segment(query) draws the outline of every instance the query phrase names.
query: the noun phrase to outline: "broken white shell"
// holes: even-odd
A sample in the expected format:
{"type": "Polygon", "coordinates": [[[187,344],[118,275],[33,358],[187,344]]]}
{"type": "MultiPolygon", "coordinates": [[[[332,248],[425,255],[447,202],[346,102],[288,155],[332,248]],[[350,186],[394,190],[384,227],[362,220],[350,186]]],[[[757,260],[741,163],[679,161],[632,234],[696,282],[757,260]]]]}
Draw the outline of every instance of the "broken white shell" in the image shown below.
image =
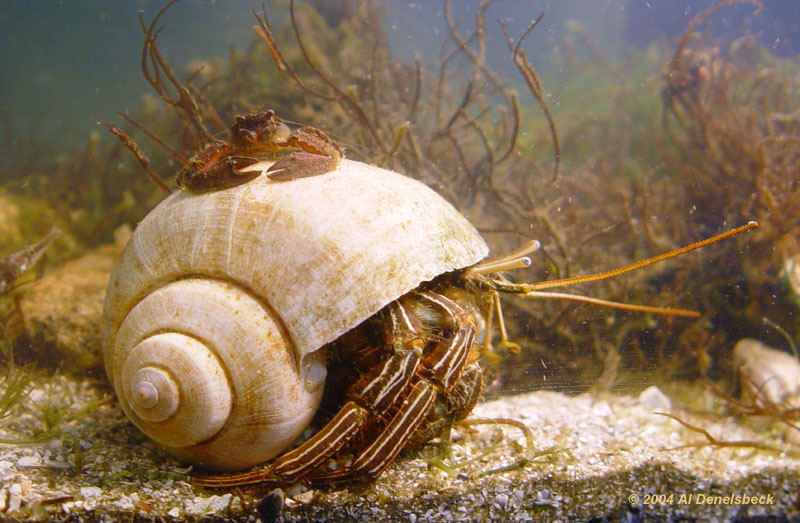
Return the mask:
{"type": "MultiPolygon", "coordinates": [[[[287,447],[305,428],[318,406],[326,372],[321,348],[360,323],[393,300],[438,275],[479,262],[489,250],[470,222],[427,186],[399,174],[362,163],[344,160],[335,171],[319,176],[277,183],[262,175],[240,187],[198,195],[182,190],[168,197],[141,222],[111,276],[104,307],[104,356],[107,373],[126,413],[139,428],[176,455],[216,470],[235,470],[263,462],[287,447]]],[[[265,162],[252,167],[265,170],[271,164],[265,162]]]]}
{"type": "Polygon", "coordinates": [[[737,342],[734,348],[734,364],[739,371],[743,390],[751,399],[762,404],[762,398],[777,406],[795,399],[800,392],[800,362],[788,353],[774,349],[757,340],[749,338],[743,338],[737,342]]]}
{"type": "Polygon", "coordinates": [[[793,255],[785,260],[781,275],[784,279],[791,299],[796,306],[800,308],[800,254],[793,255]]]}

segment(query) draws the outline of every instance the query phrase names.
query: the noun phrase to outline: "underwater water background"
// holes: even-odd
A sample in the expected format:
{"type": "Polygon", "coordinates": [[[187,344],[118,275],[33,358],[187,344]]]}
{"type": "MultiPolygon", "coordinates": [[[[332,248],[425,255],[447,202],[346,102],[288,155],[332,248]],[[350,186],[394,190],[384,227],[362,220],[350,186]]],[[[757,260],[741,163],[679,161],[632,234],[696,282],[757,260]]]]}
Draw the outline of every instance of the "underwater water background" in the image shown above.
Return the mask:
{"type": "MultiPolygon", "coordinates": [[[[439,385],[424,426],[455,428],[454,455],[443,461],[437,457],[450,435],[399,460],[369,487],[316,486],[287,506],[286,518],[344,520],[359,506],[369,522],[389,513],[419,521],[458,520],[734,520],[797,517],[800,444],[800,149],[800,0],[295,0],[292,26],[289,0],[266,0],[270,26],[253,33],[263,0],[179,0],[162,14],[150,66],[164,58],[192,99],[174,104],[175,84],[160,96],[142,73],[143,31],[169,0],[5,0],[0,9],[0,517],[97,516],[101,519],[254,518],[262,492],[206,490],[194,470],[168,458],[125,417],[126,392],[105,375],[104,350],[118,345],[111,334],[114,290],[141,282],[129,267],[168,268],[173,260],[201,260],[201,266],[145,283],[132,302],[167,280],[185,297],[185,283],[207,274],[221,281],[230,270],[204,267],[202,263],[271,250],[277,263],[317,277],[303,286],[292,275],[282,294],[311,312],[335,309],[316,268],[344,273],[326,239],[281,227],[259,228],[246,200],[267,176],[228,192],[198,195],[177,187],[182,167],[272,158],[263,149],[241,149],[240,121],[235,117],[271,108],[291,126],[313,125],[345,149],[346,159],[389,168],[427,184],[445,200],[475,226],[492,256],[505,254],[518,268],[475,276],[493,262],[443,274],[420,286],[464,303],[467,312],[447,322],[416,303],[426,327],[421,369],[413,372],[406,391],[430,379],[432,357],[474,319],[477,333],[469,351],[452,350],[467,361],[452,390],[439,385]],[[204,206],[154,236],[134,231],[174,188],[172,202],[235,201],[235,233],[204,206]],[[673,493],[774,494],[779,506],[649,506],[629,494],[673,493]],[[742,233],[670,259],[596,282],[584,279],[733,231],[742,233]],[[16,279],[13,252],[39,244],[45,260],[16,279]],[[127,132],[150,159],[154,185],[134,155],[110,131],[127,132]],[[580,280],[549,300],[530,292],[562,279],[580,280]],[[206,226],[232,234],[216,242],[195,234],[206,226]],[[277,242],[245,247],[254,230],[277,242]],[[484,508],[490,518],[459,511],[464,503],[484,508]],[[540,242],[523,269],[520,248],[540,242]],[[308,239],[327,248],[309,256],[308,239]],[[192,257],[166,250],[189,245],[192,257]],[[596,306],[599,299],[630,307],[596,306]]],[[[317,428],[355,396],[371,370],[394,358],[386,308],[320,349],[329,367],[317,428]]],[[[317,178],[280,182],[283,197],[325,212],[341,203],[324,190],[327,171],[317,178]]],[[[395,266],[396,241],[394,225],[383,241],[354,242],[357,260],[395,266]]],[[[333,462],[354,453],[411,402],[403,391],[333,462]]],[[[253,273],[274,283],[276,273],[258,260],[223,285],[239,290],[253,273]]],[[[204,328],[241,323],[218,318],[198,299],[187,306],[204,328]]],[[[354,296],[371,293],[392,279],[361,270],[354,296]]],[[[436,235],[430,242],[418,235],[404,254],[439,253],[436,235]]],[[[372,221],[396,200],[379,198],[353,221],[372,221]]],[[[260,297],[287,333],[283,309],[260,297]]],[[[236,344],[258,376],[255,396],[265,396],[261,371],[236,344]]],[[[177,323],[185,314],[159,309],[156,315],[177,323]]]]}
{"type": "MultiPolygon", "coordinates": [[[[673,2],[568,0],[559,1],[509,0],[492,3],[486,12],[486,62],[519,92],[524,120],[517,149],[533,159],[511,175],[522,178],[553,161],[545,118],[523,83],[511,58],[499,21],[515,39],[544,11],[545,15],[522,46],[543,82],[545,103],[551,107],[564,142],[562,174],[565,182],[585,183],[574,171],[591,172],[590,184],[598,184],[597,198],[582,209],[565,209],[563,221],[555,224],[569,241],[570,252],[559,252],[552,237],[544,242],[549,251],[535,260],[544,267],[530,278],[549,279],[574,263],[584,272],[605,269],[715,234],[753,217],[742,209],[746,201],[723,201],[718,194],[703,194],[709,184],[736,186],[699,160],[697,164],[711,174],[709,180],[696,178],[697,172],[677,173],[681,155],[701,157],[704,151],[678,149],[662,127],[662,106],[667,97],[662,74],[683,30],[714,1],[673,2]],[[631,207],[662,206],[651,214],[664,231],[645,232],[653,252],[644,248],[642,240],[606,233],[627,219],[633,228],[641,223],[624,206],[612,207],[620,195],[611,191],[612,181],[654,172],[658,181],[666,176],[661,169],[680,177],[699,198],[684,201],[659,184],[655,200],[631,207]],[[604,257],[602,242],[591,238],[605,235],[610,244],[629,244],[604,257]],[[660,232],[670,239],[659,245],[660,232]]],[[[73,226],[84,247],[110,242],[114,226],[138,221],[158,200],[145,190],[126,191],[131,179],[103,174],[120,165],[137,180],[145,179],[129,152],[110,158],[89,158],[97,141],[111,147],[118,143],[95,119],[121,123],[117,111],[135,118],[156,96],[141,74],[142,33],[139,12],[147,24],[164,4],[161,0],[76,2],[7,2],[0,12],[0,116],[0,168],[0,183],[42,194],[48,193],[47,165],[87,160],[87,165],[62,189],[75,197],[73,226]],[[26,178],[28,164],[37,167],[38,190],[26,178]]],[[[182,0],[167,11],[159,23],[158,47],[182,79],[203,63],[226,62],[233,52],[263,46],[251,30],[262,2],[237,0],[182,0]]],[[[795,60],[800,46],[800,2],[766,1],[757,16],[751,2],[732,3],[715,12],[700,28],[712,43],[700,53],[725,55],[729,43],[749,35],[765,56],[752,52],[753,72],[761,65],[761,58],[795,60]]],[[[671,336],[653,327],[657,320],[612,317],[609,313],[597,313],[594,318],[560,318],[577,332],[561,333],[556,321],[519,320],[516,331],[555,352],[569,342],[601,359],[586,339],[635,352],[641,344],[670,345],[679,340],[686,346],[698,346],[709,341],[682,323],[671,336]],[[597,324],[609,323],[601,335],[597,324]],[[630,328],[643,334],[630,337],[630,328]]],[[[441,58],[442,43],[448,41],[442,1],[400,2],[380,1],[382,28],[394,58],[411,65],[417,52],[425,69],[435,71],[441,58]]],[[[671,269],[618,289],[590,290],[603,299],[612,290],[629,302],[678,306],[682,297],[702,302],[703,289],[682,286],[697,276],[671,269]]],[[[560,382],[552,378],[571,361],[540,359],[532,352],[537,368],[522,372],[521,381],[531,377],[531,388],[583,390],[595,384],[597,374],[576,378],[577,371],[560,382]]],[[[732,310],[716,318],[716,304],[705,304],[712,330],[724,324],[730,338],[718,343],[729,351],[733,338],[765,333],[771,343],[784,342],[774,331],[736,320],[732,310]]],[[[271,107],[295,86],[283,77],[271,83],[273,90],[250,96],[249,106],[225,109],[233,114],[271,107]]],[[[453,18],[467,34],[481,1],[452,1],[453,18]]],[[[732,262],[713,275],[727,282],[715,300],[734,296],[740,267],[732,262]]],[[[288,2],[267,3],[273,27],[287,26],[288,2]]],[[[469,217],[500,221],[503,215],[491,210],[462,209],[469,217]]],[[[178,165],[161,157],[158,172],[171,182],[178,165]]],[[[632,375],[642,368],[652,370],[665,362],[654,359],[634,365],[632,375]]],[[[137,139],[149,155],[160,154],[157,146],[138,135],[137,139]]],[[[510,250],[520,238],[505,238],[492,251],[510,250]]],[[[312,2],[318,12],[335,11],[336,2],[312,2]]],[[[469,76],[470,64],[464,60],[453,62],[463,78],[469,76]]],[[[370,155],[352,146],[347,156],[364,159],[370,155]]],[[[567,188],[551,201],[573,202],[567,188]]],[[[755,287],[765,301],[772,287],[755,287]]],[[[641,187],[633,186],[631,200],[639,200],[641,187]]],[[[342,130],[318,124],[338,138],[342,130]]],[[[765,280],[778,278],[774,264],[765,280]]],[[[651,349],[643,349],[640,360],[648,359],[651,349]]],[[[510,317],[525,317],[512,307],[510,317]]],[[[745,256],[743,248],[729,256],[745,256]]],[[[781,224],[780,234],[792,237],[781,224]]],[[[531,225],[529,234],[541,234],[531,225]]],[[[548,311],[556,319],[561,312],[548,311]]]]}
{"type": "MultiPolygon", "coordinates": [[[[93,117],[110,118],[140,104],[141,95],[151,93],[139,70],[142,36],[138,20],[140,10],[148,20],[162,5],[161,0],[8,1],[0,9],[0,113],[4,120],[1,138],[12,151],[18,141],[34,139],[52,150],[61,152],[84,145],[89,132],[97,129],[93,117]]],[[[545,17],[527,44],[534,66],[547,74],[566,24],[575,23],[585,27],[606,54],[624,56],[654,42],[666,43],[675,39],[693,17],[714,2],[710,1],[654,2],[639,0],[600,0],[516,1],[510,0],[491,5],[489,20],[503,19],[515,35],[544,10],[545,17]]],[[[225,56],[231,47],[242,48],[254,41],[252,10],[260,10],[261,2],[240,0],[184,0],[166,14],[161,25],[166,29],[158,40],[163,52],[179,71],[187,62],[225,56]]],[[[437,59],[445,28],[440,1],[384,1],[387,35],[396,54],[410,60],[415,51],[430,61],[437,59]]],[[[746,18],[753,6],[733,5],[715,17],[715,31],[749,30],[778,55],[790,55],[800,49],[800,4],[792,0],[767,0],[760,17],[746,18]]],[[[512,71],[501,32],[490,26],[489,57],[500,70],[512,71]]],[[[454,15],[461,19],[472,19],[478,0],[455,1],[454,15]]]]}

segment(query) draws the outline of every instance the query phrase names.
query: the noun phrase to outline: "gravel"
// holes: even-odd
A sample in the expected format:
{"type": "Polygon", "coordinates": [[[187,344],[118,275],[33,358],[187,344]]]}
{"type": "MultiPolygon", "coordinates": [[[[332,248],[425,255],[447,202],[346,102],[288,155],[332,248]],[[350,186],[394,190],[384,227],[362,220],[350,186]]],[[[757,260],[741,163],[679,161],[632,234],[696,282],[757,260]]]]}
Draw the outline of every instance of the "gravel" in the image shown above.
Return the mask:
{"type": "MultiPolygon", "coordinates": [[[[624,396],[571,396],[550,392],[530,393],[483,403],[474,410],[473,418],[511,419],[525,424],[533,437],[530,450],[521,429],[503,423],[457,427],[453,432],[446,464],[474,461],[446,472],[438,463],[441,450],[435,445],[404,455],[373,484],[307,490],[303,485],[287,489],[286,507],[278,520],[339,521],[560,521],[598,517],[614,520],[687,518],[729,520],[746,517],[771,516],[775,522],[800,518],[800,462],[797,449],[776,438],[775,431],[758,431],[730,417],[698,416],[674,409],[672,413],[724,441],[756,441],[776,450],[760,450],[750,446],[719,448],[706,445],[706,437],[647,407],[655,395],[659,407],[669,407],[666,396],[652,391],[642,399],[624,396]]],[[[35,379],[34,390],[0,424],[0,519],[88,521],[189,521],[258,520],[256,504],[267,492],[263,490],[210,491],[192,485],[191,470],[168,457],[130,425],[104,384],[60,376],[35,379]]]]}

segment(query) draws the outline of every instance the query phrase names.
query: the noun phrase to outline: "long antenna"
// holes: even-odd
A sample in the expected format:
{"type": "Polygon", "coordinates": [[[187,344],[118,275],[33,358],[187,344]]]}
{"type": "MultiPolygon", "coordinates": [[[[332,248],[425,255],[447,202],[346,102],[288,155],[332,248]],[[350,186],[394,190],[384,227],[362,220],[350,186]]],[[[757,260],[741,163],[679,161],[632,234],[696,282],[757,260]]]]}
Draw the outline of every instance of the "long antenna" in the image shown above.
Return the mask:
{"type": "Polygon", "coordinates": [[[662,261],[666,260],[723,240],[735,235],[757,227],[758,223],[754,221],[750,221],[745,225],[684,247],[618,268],[604,272],[590,275],[573,277],[527,284],[527,288],[532,291],[576,284],[596,281],[613,277],[662,261]]]}
{"type": "Polygon", "coordinates": [[[700,317],[699,312],[681,309],[672,309],[616,302],[572,294],[556,292],[544,292],[540,290],[556,287],[596,281],[613,277],[675,257],[752,229],[758,226],[757,222],[751,221],[745,225],[684,247],[615,269],[601,273],[533,283],[512,283],[499,275],[487,279],[485,275],[523,266],[530,260],[523,255],[533,250],[535,243],[531,242],[509,254],[477,265],[465,273],[466,277],[482,281],[496,291],[512,293],[522,298],[543,299],[564,299],[594,304],[619,309],[689,317],[700,317]]]}

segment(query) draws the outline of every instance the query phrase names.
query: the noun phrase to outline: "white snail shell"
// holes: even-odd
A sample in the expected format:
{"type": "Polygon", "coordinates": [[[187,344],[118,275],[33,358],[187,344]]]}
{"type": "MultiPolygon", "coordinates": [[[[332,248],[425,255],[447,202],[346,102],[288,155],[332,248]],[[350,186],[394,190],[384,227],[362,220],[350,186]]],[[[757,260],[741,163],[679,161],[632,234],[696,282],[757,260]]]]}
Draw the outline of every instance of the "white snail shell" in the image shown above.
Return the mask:
{"type": "Polygon", "coordinates": [[[789,291],[790,297],[799,308],[800,306],[800,254],[796,254],[785,260],[781,275],[784,278],[789,291]]]}
{"type": "Polygon", "coordinates": [[[774,405],[780,405],[796,400],[800,391],[800,362],[790,354],[770,347],[756,339],[744,338],[737,342],[734,348],[734,365],[738,369],[742,383],[743,391],[760,405],[762,397],[774,405]]]}
{"type": "MultiPolygon", "coordinates": [[[[405,293],[443,273],[472,265],[485,257],[489,249],[467,219],[427,186],[394,172],[344,159],[336,170],[324,175],[278,183],[263,175],[244,185],[201,195],[179,190],[156,207],[139,225],[112,274],[104,307],[104,355],[106,370],[126,414],[145,433],[179,457],[215,470],[238,470],[265,461],[290,445],[304,430],[317,409],[325,378],[323,347],[405,293]]],[[[271,164],[265,162],[252,168],[266,169],[271,164]]]]}

